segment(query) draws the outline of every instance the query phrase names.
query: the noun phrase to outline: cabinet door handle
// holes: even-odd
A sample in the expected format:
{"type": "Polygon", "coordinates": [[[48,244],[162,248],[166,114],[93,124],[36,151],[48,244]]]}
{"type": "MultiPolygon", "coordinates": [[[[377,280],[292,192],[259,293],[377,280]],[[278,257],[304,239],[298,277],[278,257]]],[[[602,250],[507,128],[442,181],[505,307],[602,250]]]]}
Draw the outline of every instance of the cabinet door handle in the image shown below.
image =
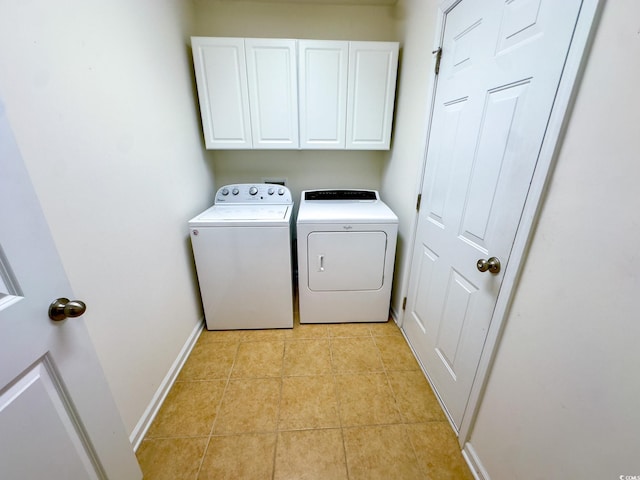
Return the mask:
{"type": "Polygon", "coordinates": [[[319,264],[319,272],[324,272],[324,255],[322,254],[318,256],[319,264]]]}

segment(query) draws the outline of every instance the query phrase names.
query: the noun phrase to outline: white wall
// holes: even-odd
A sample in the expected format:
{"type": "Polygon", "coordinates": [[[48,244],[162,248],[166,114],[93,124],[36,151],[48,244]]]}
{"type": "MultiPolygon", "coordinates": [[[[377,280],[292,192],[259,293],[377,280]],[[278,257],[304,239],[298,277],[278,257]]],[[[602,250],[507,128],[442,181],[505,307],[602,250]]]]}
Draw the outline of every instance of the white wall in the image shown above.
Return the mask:
{"type": "MultiPolygon", "coordinates": [[[[196,10],[196,23],[193,35],[210,36],[260,37],[396,41],[395,7],[387,6],[321,5],[308,3],[296,4],[291,3],[202,0],[195,0],[196,10]]],[[[265,177],[286,178],[297,202],[301,190],[309,188],[334,188],[347,187],[380,189],[382,166],[390,152],[384,151],[341,152],[337,151],[277,151],[273,152],[237,151],[210,151],[209,155],[213,162],[217,186],[238,182],[259,182],[265,177]]]]}
{"type": "Polygon", "coordinates": [[[395,39],[395,29],[394,20],[397,9],[393,6],[349,5],[280,2],[256,1],[201,0],[193,0],[196,7],[196,22],[195,27],[196,35],[211,36],[266,37],[347,40],[370,40],[391,41],[395,39]]]}
{"type": "Polygon", "coordinates": [[[618,479],[622,475],[640,475],[640,417],[637,404],[640,397],[639,353],[640,319],[637,301],[640,290],[640,236],[638,180],[640,176],[640,91],[640,3],[634,0],[620,0],[606,4],[602,19],[530,251],[470,441],[492,480],[569,478],[574,479],[618,479]]]}
{"type": "Polygon", "coordinates": [[[392,150],[390,158],[383,166],[381,195],[399,217],[399,226],[392,307],[398,318],[402,315],[402,299],[406,289],[405,279],[410,265],[411,243],[416,217],[416,200],[420,185],[426,142],[427,124],[430,107],[428,95],[432,88],[433,72],[433,54],[438,0],[399,0],[396,9],[397,26],[403,47],[396,102],[396,112],[392,150]]]}
{"type": "Polygon", "coordinates": [[[103,1],[69,0],[54,2],[43,0],[24,2],[0,0],[0,94],[6,105],[7,113],[77,299],[85,300],[89,308],[82,321],[86,323],[128,432],[132,431],[184,343],[201,318],[199,295],[195,283],[186,221],[210,204],[213,194],[213,175],[202,150],[198,112],[195,107],[189,43],[192,3],[181,0],[103,1]]]}

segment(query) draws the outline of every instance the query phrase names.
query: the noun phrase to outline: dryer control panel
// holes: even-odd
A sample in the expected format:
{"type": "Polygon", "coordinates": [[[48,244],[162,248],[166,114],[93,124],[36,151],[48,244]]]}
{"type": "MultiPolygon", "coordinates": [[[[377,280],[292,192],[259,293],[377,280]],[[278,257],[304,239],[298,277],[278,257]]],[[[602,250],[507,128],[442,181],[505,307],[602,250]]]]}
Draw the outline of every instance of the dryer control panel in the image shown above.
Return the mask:
{"type": "Polygon", "coordinates": [[[290,190],[286,187],[281,185],[273,184],[255,183],[257,184],[233,184],[224,186],[217,190],[215,201],[216,204],[292,204],[292,196],[290,190]]]}
{"type": "Polygon", "coordinates": [[[324,190],[304,191],[304,200],[316,200],[335,201],[337,200],[342,201],[346,200],[357,201],[374,201],[379,199],[377,191],[371,190],[362,190],[358,189],[354,190],[324,190]]]}

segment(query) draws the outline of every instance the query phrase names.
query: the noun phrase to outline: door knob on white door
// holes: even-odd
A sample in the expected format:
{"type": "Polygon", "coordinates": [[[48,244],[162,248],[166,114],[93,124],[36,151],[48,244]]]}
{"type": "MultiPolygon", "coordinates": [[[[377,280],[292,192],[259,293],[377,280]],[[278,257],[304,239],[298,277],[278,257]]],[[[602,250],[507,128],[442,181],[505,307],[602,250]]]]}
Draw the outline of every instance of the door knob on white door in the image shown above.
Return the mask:
{"type": "Polygon", "coordinates": [[[499,259],[495,257],[491,257],[487,260],[483,259],[479,259],[477,262],[477,268],[480,272],[484,272],[488,271],[493,274],[496,274],[500,272],[501,266],[499,259]]]}
{"type": "Polygon", "coordinates": [[[50,320],[61,321],[69,317],[73,318],[78,317],[84,314],[86,310],[86,305],[83,301],[75,300],[71,301],[66,298],[59,298],[50,304],[48,312],[50,320]]]}

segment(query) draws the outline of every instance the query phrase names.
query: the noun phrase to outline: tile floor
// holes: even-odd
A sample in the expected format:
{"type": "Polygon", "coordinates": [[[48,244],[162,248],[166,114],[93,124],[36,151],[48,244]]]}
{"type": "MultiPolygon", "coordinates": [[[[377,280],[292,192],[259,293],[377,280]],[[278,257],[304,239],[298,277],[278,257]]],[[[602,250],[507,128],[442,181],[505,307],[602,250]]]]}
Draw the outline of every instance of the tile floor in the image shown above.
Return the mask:
{"type": "Polygon", "coordinates": [[[297,325],[291,330],[235,331],[203,332],[137,452],[145,480],[216,479],[285,479],[360,480],[388,479],[473,480],[459,450],[456,439],[419,367],[395,323],[390,321],[384,324],[297,325]]]}

